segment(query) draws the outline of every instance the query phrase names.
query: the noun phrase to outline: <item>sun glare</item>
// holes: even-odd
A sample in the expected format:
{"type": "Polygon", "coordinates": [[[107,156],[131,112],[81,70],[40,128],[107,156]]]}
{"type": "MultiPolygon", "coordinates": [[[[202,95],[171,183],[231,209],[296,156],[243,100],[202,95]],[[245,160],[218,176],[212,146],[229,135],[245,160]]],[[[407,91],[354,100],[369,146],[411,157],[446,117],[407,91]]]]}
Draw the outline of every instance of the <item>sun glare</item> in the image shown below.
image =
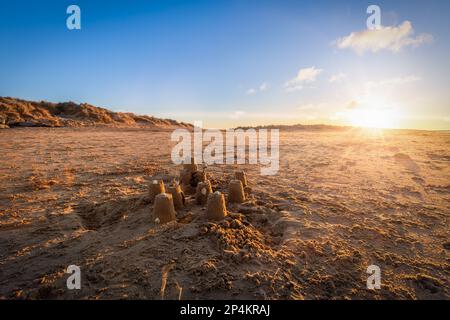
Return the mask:
{"type": "Polygon", "coordinates": [[[351,125],[359,127],[376,128],[393,128],[396,126],[397,114],[395,110],[391,107],[385,103],[378,101],[372,101],[372,103],[364,103],[354,109],[348,111],[348,120],[351,125]]]}
{"type": "Polygon", "coordinates": [[[369,109],[364,109],[360,110],[355,110],[351,112],[349,116],[351,124],[354,126],[362,127],[377,128],[390,128],[393,123],[392,119],[386,114],[385,110],[369,109]]]}

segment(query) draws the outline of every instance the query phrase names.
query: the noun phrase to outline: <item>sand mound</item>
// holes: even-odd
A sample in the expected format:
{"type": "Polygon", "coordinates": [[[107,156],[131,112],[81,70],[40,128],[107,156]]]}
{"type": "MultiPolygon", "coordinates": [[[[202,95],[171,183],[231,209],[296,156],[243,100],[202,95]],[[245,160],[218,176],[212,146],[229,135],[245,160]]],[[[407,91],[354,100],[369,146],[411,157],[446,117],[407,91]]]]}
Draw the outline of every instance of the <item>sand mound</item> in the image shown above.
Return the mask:
{"type": "Polygon", "coordinates": [[[151,126],[164,128],[165,127],[189,127],[191,125],[168,119],[160,119],[150,116],[127,113],[115,112],[85,103],[77,104],[73,102],[53,103],[43,101],[39,102],[29,101],[6,97],[0,97],[0,128],[17,127],[79,127],[103,125],[103,126],[126,127],[151,126]]]}

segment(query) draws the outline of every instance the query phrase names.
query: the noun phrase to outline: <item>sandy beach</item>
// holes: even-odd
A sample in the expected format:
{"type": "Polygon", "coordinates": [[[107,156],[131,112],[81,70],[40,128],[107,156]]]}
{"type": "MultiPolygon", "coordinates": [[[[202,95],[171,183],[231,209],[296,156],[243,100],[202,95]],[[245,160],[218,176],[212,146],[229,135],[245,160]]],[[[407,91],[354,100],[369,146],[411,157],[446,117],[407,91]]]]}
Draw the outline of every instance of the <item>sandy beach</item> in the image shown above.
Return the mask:
{"type": "Polygon", "coordinates": [[[228,205],[229,217],[217,223],[206,220],[204,206],[197,205],[192,195],[187,195],[185,208],[177,211],[177,221],[158,225],[151,216],[153,205],[148,198],[148,186],[153,179],[161,179],[168,183],[179,176],[180,168],[171,162],[170,130],[154,129],[81,128],[16,128],[0,130],[0,298],[15,299],[346,299],[449,299],[450,201],[450,132],[392,130],[379,131],[356,129],[343,130],[285,131],[280,132],[280,172],[274,176],[261,176],[257,165],[214,165],[205,169],[215,191],[227,192],[228,184],[235,170],[245,170],[248,176],[247,201],[238,205],[228,205]],[[81,267],[81,290],[67,290],[65,268],[73,264],[81,267]],[[381,268],[382,290],[366,289],[367,267],[374,264],[381,268]]]}

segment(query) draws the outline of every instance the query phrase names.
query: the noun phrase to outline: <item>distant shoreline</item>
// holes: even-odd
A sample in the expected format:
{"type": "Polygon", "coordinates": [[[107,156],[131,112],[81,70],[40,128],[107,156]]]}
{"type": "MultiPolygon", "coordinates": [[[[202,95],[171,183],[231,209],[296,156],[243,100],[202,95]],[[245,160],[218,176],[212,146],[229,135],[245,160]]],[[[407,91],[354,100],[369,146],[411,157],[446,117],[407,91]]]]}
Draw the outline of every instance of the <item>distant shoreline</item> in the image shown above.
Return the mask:
{"type": "MultiPolygon", "coordinates": [[[[170,119],[163,119],[145,115],[139,115],[129,112],[115,112],[102,107],[98,107],[85,103],[78,104],[73,102],[61,102],[57,103],[44,101],[37,102],[17,98],[5,97],[0,97],[0,129],[25,128],[90,128],[94,127],[99,128],[148,129],[169,129],[180,128],[193,129],[193,124],[170,119]]],[[[287,125],[281,124],[279,125],[273,124],[271,125],[237,126],[232,129],[278,129],[283,132],[290,131],[336,131],[359,130],[407,131],[428,132],[450,132],[450,129],[444,130],[400,128],[370,128],[347,126],[320,124],[310,124],[306,125],[300,124],[287,125]]],[[[220,130],[226,130],[226,128],[220,128],[220,130]]]]}

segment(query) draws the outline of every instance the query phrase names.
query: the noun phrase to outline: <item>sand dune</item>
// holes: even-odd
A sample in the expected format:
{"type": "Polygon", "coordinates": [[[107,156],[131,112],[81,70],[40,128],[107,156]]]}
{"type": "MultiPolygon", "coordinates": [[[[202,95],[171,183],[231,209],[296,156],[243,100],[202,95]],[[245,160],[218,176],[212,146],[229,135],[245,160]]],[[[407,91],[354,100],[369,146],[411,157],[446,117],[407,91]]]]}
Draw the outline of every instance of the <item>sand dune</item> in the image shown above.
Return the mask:
{"type": "Polygon", "coordinates": [[[245,169],[248,175],[247,202],[227,207],[230,214],[225,220],[215,223],[206,221],[204,206],[196,205],[193,196],[187,196],[187,207],[177,211],[177,221],[160,226],[151,218],[152,206],[148,198],[148,182],[160,178],[168,182],[178,176],[180,168],[170,163],[170,132],[166,130],[97,128],[20,128],[0,131],[0,298],[68,299],[77,298],[221,299],[426,299],[449,298],[449,258],[450,132],[392,131],[369,133],[362,130],[320,131],[282,131],[280,138],[280,174],[272,177],[261,177],[257,166],[210,166],[207,170],[214,191],[225,191],[235,169],[245,169]],[[79,265],[82,271],[82,290],[67,291],[65,268],[71,264],[79,265]],[[373,263],[382,269],[382,290],[368,290],[366,268],[373,263]]]}
{"type": "Polygon", "coordinates": [[[0,97],[0,128],[19,127],[74,127],[97,126],[122,127],[141,127],[139,126],[166,128],[175,127],[191,127],[191,124],[181,123],[174,120],[166,119],[159,119],[154,117],[143,115],[136,115],[132,113],[116,112],[94,106],[86,103],[78,104],[72,102],[52,103],[44,101],[38,102],[6,97],[0,97]]]}

